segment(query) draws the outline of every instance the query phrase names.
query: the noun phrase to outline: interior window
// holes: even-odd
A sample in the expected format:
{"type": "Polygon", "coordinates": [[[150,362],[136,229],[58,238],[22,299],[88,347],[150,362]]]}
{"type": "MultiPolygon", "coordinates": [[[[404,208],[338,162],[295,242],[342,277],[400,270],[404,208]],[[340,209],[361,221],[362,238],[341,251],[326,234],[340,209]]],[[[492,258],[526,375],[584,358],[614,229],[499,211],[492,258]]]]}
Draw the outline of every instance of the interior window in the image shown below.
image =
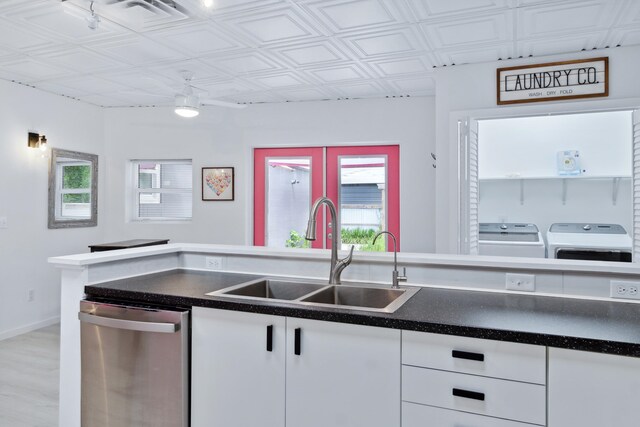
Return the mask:
{"type": "Polygon", "coordinates": [[[131,162],[133,177],[133,199],[132,220],[187,220],[192,218],[192,199],[193,177],[191,160],[136,160],[131,162]]]}

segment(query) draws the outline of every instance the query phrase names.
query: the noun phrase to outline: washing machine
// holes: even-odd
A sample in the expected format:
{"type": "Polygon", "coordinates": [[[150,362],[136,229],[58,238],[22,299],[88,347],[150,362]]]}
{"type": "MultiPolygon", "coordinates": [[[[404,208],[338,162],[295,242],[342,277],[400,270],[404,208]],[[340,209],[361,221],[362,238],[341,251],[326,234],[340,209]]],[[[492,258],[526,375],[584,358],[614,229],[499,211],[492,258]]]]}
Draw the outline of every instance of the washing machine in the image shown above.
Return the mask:
{"type": "Polygon", "coordinates": [[[547,232],[548,258],[605,261],[632,262],[632,240],[622,225],[616,224],[553,223],[547,232]]]}
{"type": "Polygon", "coordinates": [[[546,245],[538,228],[535,224],[521,223],[479,223],[479,255],[546,258],[546,245]]]}

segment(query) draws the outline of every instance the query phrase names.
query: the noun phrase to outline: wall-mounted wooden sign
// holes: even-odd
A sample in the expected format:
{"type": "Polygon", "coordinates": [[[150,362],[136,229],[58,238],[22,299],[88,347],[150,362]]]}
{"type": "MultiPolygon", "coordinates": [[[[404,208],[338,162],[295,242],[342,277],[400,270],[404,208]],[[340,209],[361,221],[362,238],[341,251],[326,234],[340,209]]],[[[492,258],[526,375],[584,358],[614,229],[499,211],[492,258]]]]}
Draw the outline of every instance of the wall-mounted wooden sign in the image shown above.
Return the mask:
{"type": "Polygon", "coordinates": [[[608,57],[597,58],[502,68],[497,69],[497,101],[498,105],[594,97],[603,97],[608,96],[608,57]]]}

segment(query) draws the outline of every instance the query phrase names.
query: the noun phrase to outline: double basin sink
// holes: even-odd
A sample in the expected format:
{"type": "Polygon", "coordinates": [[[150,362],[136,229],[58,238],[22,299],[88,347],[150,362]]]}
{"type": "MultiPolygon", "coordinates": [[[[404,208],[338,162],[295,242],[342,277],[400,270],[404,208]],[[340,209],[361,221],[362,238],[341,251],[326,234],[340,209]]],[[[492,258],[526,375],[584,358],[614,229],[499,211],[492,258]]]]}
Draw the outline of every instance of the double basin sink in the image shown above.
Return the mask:
{"type": "Polygon", "coordinates": [[[206,295],[243,299],[260,300],[276,300],[297,303],[303,305],[325,307],[333,307],[376,312],[393,313],[415,294],[420,288],[404,288],[396,289],[371,285],[363,285],[347,284],[333,285],[323,284],[319,282],[270,278],[264,277],[210,293],[206,295]]]}

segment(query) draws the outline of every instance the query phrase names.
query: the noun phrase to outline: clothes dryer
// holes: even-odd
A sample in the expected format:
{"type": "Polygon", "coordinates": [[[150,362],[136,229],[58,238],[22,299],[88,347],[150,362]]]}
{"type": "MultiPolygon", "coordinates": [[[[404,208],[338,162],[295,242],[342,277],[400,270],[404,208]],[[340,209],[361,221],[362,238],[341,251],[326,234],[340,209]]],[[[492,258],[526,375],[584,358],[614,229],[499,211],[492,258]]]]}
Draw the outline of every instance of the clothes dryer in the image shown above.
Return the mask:
{"type": "Polygon", "coordinates": [[[547,232],[548,258],[605,261],[632,262],[632,239],[620,224],[574,223],[553,223],[547,232]]]}

